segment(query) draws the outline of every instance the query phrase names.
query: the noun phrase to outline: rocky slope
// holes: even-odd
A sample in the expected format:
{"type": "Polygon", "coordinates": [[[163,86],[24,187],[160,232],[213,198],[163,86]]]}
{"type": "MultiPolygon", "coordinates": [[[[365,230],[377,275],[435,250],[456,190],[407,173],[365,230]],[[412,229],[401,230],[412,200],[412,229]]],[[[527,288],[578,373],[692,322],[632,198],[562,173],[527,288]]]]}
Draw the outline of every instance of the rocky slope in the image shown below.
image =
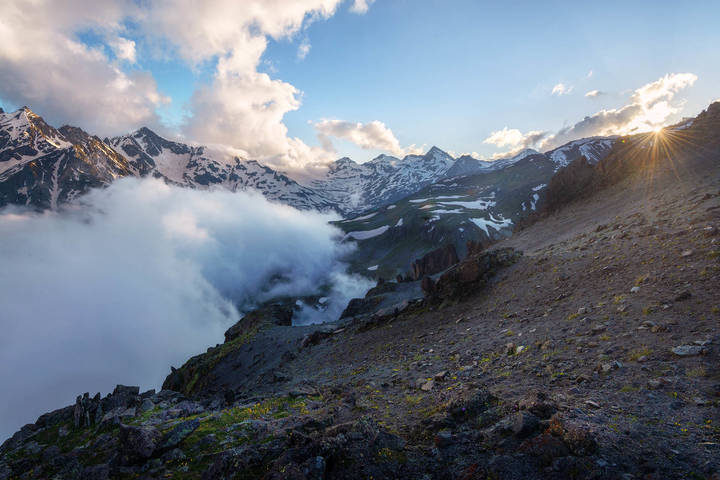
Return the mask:
{"type": "Polygon", "coordinates": [[[59,204],[68,202],[90,189],[106,185],[115,179],[131,174],[131,167],[125,158],[99,139],[73,127],[63,127],[59,130],[50,126],[26,107],[12,113],[0,113],[0,206],[11,204],[30,205],[41,209],[56,208],[59,204]]]}
{"type": "Polygon", "coordinates": [[[256,162],[229,156],[221,152],[208,152],[207,147],[195,147],[164,139],[147,128],[142,128],[131,134],[111,139],[102,140],[75,127],[67,126],[55,129],[26,107],[12,113],[0,112],[0,207],[10,204],[27,205],[40,209],[54,209],[77,198],[92,188],[102,187],[121,177],[154,175],[176,185],[193,188],[224,188],[234,191],[253,188],[270,199],[302,209],[331,210],[336,206],[318,193],[300,185],[290,178],[256,162]]]}
{"type": "Polygon", "coordinates": [[[80,396],[75,405],[47,414],[0,446],[0,478],[250,478],[345,479],[349,478],[554,479],[716,479],[720,477],[720,370],[720,305],[716,294],[720,285],[720,120],[715,105],[688,127],[684,138],[667,136],[664,149],[641,148],[641,136],[623,139],[646,154],[625,154],[618,147],[592,170],[598,184],[489,250],[471,249],[464,261],[419,281],[380,282],[362,301],[354,301],[339,323],[301,330],[287,325],[287,316],[273,307],[243,320],[228,332],[227,341],[172,371],[160,393],[121,387],[105,398],[80,396]]]}
{"type": "Polygon", "coordinates": [[[395,203],[337,223],[346,234],[346,240],[357,242],[358,248],[349,260],[351,268],[368,276],[392,278],[399,274],[406,275],[412,261],[443,245],[452,246],[461,258],[466,255],[468,242],[486,245],[510,235],[515,225],[542,205],[545,187],[554,173],[556,166],[547,156],[534,152],[525,153],[496,168],[489,168],[477,173],[444,178],[395,203]]]}

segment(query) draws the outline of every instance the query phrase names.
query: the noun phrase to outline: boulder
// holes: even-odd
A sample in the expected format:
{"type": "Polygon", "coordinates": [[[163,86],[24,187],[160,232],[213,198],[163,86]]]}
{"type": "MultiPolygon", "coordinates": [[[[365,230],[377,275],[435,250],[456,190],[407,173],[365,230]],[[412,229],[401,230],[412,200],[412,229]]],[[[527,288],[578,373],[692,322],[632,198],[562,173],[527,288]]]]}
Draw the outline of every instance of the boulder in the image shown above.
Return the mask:
{"type": "Polygon", "coordinates": [[[538,417],[526,411],[521,411],[514,414],[512,430],[516,437],[521,438],[525,438],[533,434],[539,427],[539,421],[538,417]]]}
{"type": "Polygon", "coordinates": [[[681,345],[673,348],[671,350],[674,354],[681,357],[694,356],[702,354],[704,350],[702,346],[694,345],[681,345]]]}
{"type": "Polygon", "coordinates": [[[128,465],[140,463],[152,457],[156,450],[162,436],[161,432],[157,429],[153,427],[146,427],[130,426],[121,424],[119,435],[119,449],[120,459],[123,464],[128,465]]]}
{"type": "Polygon", "coordinates": [[[201,422],[197,419],[190,420],[181,422],[171,429],[163,438],[160,447],[163,450],[171,449],[177,446],[186,438],[199,427],[200,423],[201,422]]]}

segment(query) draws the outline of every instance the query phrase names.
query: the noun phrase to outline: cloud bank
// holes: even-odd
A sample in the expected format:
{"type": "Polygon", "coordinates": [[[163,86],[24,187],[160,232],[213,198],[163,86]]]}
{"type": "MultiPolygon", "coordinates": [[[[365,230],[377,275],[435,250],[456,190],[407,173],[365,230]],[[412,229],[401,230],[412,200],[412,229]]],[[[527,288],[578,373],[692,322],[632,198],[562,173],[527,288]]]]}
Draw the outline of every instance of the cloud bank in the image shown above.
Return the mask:
{"type": "Polygon", "coordinates": [[[333,284],[327,312],[305,310],[301,318],[307,322],[327,319],[343,308],[350,297],[361,296],[369,285],[365,280],[347,276],[338,259],[353,246],[336,242],[341,233],[328,224],[329,215],[304,212],[266,201],[261,195],[249,192],[200,191],[171,187],[157,180],[122,179],[83,198],[87,206],[63,213],[31,213],[19,210],[0,210],[0,265],[0,302],[3,312],[0,318],[0,377],[3,381],[3,407],[0,411],[0,439],[46,411],[73,403],[76,394],[87,391],[109,392],[118,382],[157,389],[173,365],[180,366],[186,359],[223,340],[223,332],[241,317],[240,309],[278,294],[298,295],[317,294],[319,285],[333,284]]]}
{"type": "MultiPolygon", "coordinates": [[[[535,131],[524,133],[517,129],[504,128],[491,133],[483,142],[502,147],[510,147],[510,150],[494,155],[494,158],[506,157],[527,148],[533,148],[544,151],[550,150],[576,139],[593,136],[616,135],[626,135],[650,131],[658,127],[666,125],[672,116],[680,112],[684,102],[675,100],[676,93],[693,85],[697,79],[697,75],[690,73],[671,73],[655,81],[642,86],[634,91],[627,104],[617,109],[601,110],[572,125],[565,127],[554,133],[535,131]]],[[[586,97],[596,97],[605,93],[597,90],[587,92],[586,97]]]]}

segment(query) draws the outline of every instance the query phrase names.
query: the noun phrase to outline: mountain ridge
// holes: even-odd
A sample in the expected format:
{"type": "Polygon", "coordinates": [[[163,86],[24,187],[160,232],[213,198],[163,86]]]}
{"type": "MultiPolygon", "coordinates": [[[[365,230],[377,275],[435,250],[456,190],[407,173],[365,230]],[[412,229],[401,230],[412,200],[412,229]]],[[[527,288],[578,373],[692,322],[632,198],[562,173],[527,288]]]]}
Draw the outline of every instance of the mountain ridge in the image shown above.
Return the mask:
{"type": "Polygon", "coordinates": [[[383,153],[367,162],[358,163],[348,157],[343,157],[329,164],[327,171],[321,178],[303,181],[273,169],[257,161],[227,154],[207,146],[186,144],[164,138],[145,126],[124,135],[102,139],[76,127],[65,125],[56,130],[26,106],[16,111],[0,113],[0,206],[10,204],[29,205],[39,209],[54,208],[73,200],[91,188],[106,186],[116,179],[129,176],[161,178],[171,184],[199,189],[224,188],[233,191],[251,188],[259,191],[271,201],[277,201],[300,209],[333,210],[346,218],[393,203],[446,178],[482,174],[504,169],[528,157],[547,158],[555,164],[555,170],[562,168],[579,155],[585,155],[592,161],[598,161],[612,146],[617,137],[594,137],[574,141],[543,154],[528,148],[513,156],[492,161],[479,160],[467,155],[456,158],[434,145],[424,154],[408,154],[401,158],[383,153]]]}

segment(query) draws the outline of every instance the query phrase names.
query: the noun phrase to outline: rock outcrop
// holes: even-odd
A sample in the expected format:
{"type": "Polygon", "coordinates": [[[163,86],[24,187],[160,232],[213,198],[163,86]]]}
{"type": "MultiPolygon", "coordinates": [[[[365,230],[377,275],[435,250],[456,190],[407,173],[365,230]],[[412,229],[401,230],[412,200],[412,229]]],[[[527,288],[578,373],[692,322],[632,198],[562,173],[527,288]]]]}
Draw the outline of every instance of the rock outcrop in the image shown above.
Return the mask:
{"type": "Polygon", "coordinates": [[[435,280],[428,276],[424,277],[422,281],[422,288],[427,300],[434,303],[448,300],[452,301],[464,298],[482,288],[496,272],[498,268],[511,265],[523,254],[511,248],[504,248],[484,252],[469,257],[445,271],[435,280]]]}
{"type": "Polygon", "coordinates": [[[454,245],[448,244],[429,253],[412,263],[412,276],[413,280],[419,280],[428,275],[433,275],[441,272],[458,263],[459,259],[454,245]]]}

